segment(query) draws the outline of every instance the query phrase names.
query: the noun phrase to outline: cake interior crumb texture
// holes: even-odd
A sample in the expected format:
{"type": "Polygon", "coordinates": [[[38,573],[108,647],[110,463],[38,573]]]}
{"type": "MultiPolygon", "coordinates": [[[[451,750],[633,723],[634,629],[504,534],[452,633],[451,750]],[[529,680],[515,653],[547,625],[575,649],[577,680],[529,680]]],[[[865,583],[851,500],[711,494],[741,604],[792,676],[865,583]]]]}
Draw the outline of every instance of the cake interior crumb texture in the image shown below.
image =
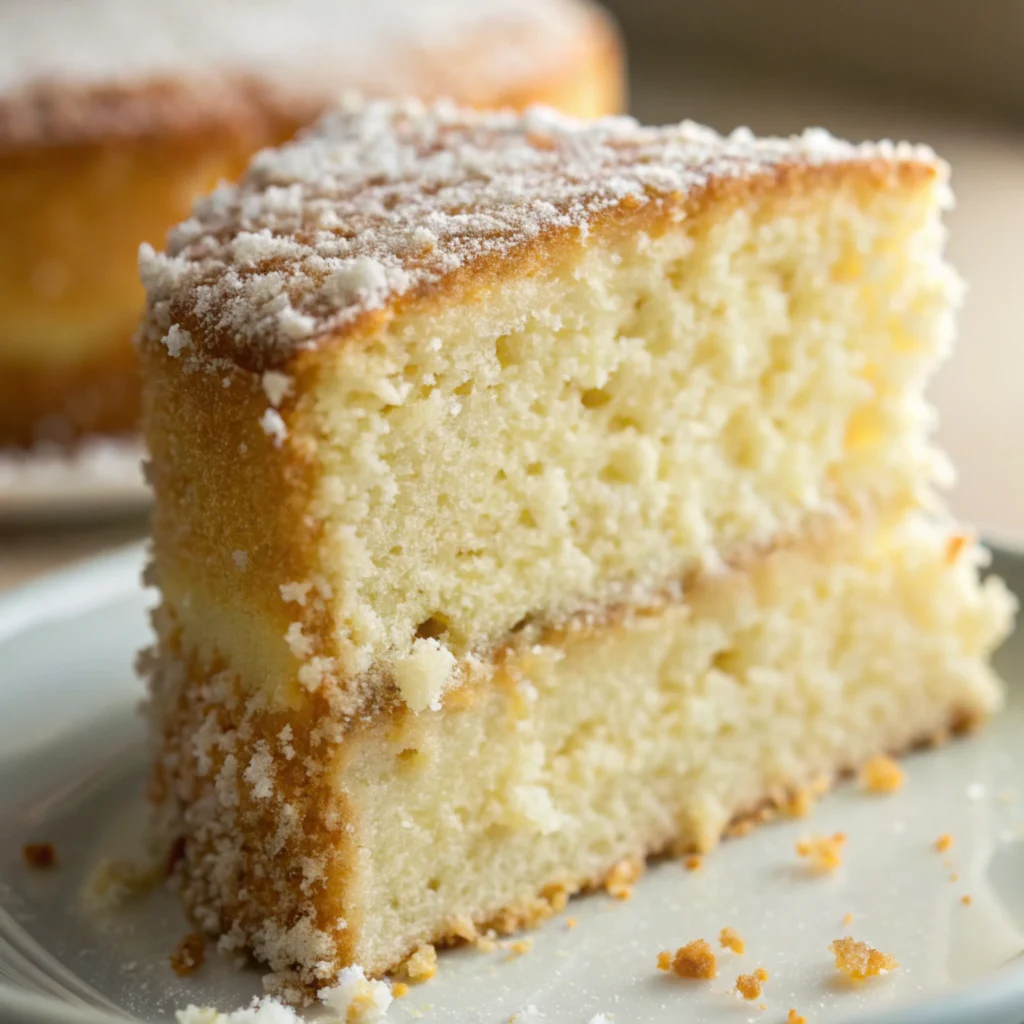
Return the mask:
{"type": "Polygon", "coordinates": [[[547,113],[474,115],[443,105],[346,106],[297,143],[257,157],[243,182],[202,202],[161,253],[141,257],[150,300],[141,345],[155,510],[153,578],[162,591],[157,647],[146,657],[156,761],[153,794],[185,844],[183,895],[202,927],[305,985],[322,984],[348,963],[376,973],[395,968],[420,946],[538,922],[621,864],[663,849],[709,850],[732,820],[866,762],[987,716],[1001,701],[987,658],[1009,627],[1013,602],[997,579],[978,582],[982,553],[949,522],[935,493],[950,471],[932,444],[924,384],[951,344],[958,280],[942,259],[946,169],[929,151],[904,145],[852,146],[815,132],[790,141],[718,136],[694,125],[644,130],[625,118],[582,124],[547,113]]]}

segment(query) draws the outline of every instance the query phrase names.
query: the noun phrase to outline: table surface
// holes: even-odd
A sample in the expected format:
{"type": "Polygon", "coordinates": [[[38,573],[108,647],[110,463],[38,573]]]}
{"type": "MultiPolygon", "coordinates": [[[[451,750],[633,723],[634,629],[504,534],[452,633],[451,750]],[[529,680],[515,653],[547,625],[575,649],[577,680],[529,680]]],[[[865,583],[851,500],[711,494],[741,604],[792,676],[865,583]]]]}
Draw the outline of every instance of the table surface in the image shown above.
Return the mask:
{"type": "MultiPolygon", "coordinates": [[[[1024,134],[905,105],[893,99],[843,96],[820,89],[736,72],[720,66],[680,65],[670,59],[635,60],[631,107],[642,120],[654,123],[693,117],[723,130],[746,123],[759,132],[793,132],[807,125],[827,125],[834,133],[853,138],[908,138],[929,143],[951,162],[958,207],[950,214],[950,257],[968,282],[969,292],[961,317],[959,347],[934,380],[930,394],[940,413],[939,439],[959,469],[959,481],[949,499],[958,516],[1003,535],[1024,537],[1024,347],[1021,337],[1024,306],[1024,134]]],[[[89,554],[144,536],[145,520],[139,518],[87,527],[0,532],[0,590],[89,554]]]]}

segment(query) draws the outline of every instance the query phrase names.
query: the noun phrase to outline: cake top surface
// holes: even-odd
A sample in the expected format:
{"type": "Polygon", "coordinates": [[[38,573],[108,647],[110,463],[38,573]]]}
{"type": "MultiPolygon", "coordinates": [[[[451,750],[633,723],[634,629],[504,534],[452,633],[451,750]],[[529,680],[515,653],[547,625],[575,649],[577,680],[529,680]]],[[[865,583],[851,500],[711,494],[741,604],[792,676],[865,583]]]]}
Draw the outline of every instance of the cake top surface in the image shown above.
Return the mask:
{"type": "Polygon", "coordinates": [[[265,79],[286,77],[305,88],[314,88],[323,80],[397,95],[414,85],[423,87],[425,55],[459,53],[457,74],[480,80],[483,86],[528,76],[564,54],[594,11],[582,0],[291,0],[6,0],[0,6],[0,96],[40,83],[107,85],[161,76],[217,72],[246,74],[265,79]]]}
{"type": "Polygon", "coordinates": [[[150,297],[146,336],[164,340],[171,354],[201,355],[205,347],[255,370],[276,365],[405,296],[428,292],[453,274],[478,271],[490,261],[510,259],[538,240],[574,233],[583,241],[603,214],[666,200],[672,206],[719,180],[745,178],[782,167],[865,161],[934,163],[932,151],[902,143],[849,144],[815,128],[790,139],[757,139],[745,128],[725,137],[692,122],[650,129],[625,116],[584,123],[538,107],[524,113],[471,113],[443,103],[353,100],[342,105],[294,143],[257,154],[239,185],[223,187],[196,204],[191,218],[171,232],[165,254],[143,246],[139,266],[150,297]],[[203,339],[194,346],[178,327],[168,335],[172,323],[198,330],[203,339]]]}

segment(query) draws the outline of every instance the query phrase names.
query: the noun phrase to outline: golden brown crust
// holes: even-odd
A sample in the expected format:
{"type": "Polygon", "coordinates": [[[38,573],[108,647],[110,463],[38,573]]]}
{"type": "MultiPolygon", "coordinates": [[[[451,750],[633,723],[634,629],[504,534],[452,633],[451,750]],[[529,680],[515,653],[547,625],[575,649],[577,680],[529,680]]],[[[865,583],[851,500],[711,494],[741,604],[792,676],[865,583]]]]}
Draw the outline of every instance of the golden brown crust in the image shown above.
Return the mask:
{"type": "Polygon", "coordinates": [[[298,127],[294,122],[268,122],[187,136],[32,148],[0,155],[0,374],[0,445],[28,446],[40,440],[65,443],[90,434],[119,435],[137,430],[140,395],[136,354],[132,342],[143,298],[135,262],[140,239],[161,240],[167,226],[187,215],[193,196],[224,178],[238,175],[252,149],[282,141],[298,127]]]}
{"type": "Polygon", "coordinates": [[[133,435],[138,426],[140,388],[137,362],[129,338],[120,347],[85,365],[68,367],[26,366],[0,367],[0,447],[29,448],[39,443],[67,446],[84,437],[92,435],[116,436],[133,435]]]}
{"type": "MultiPolygon", "coordinates": [[[[323,956],[337,962],[348,962],[359,922],[348,902],[347,884],[356,857],[346,825],[352,817],[333,784],[337,748],[320,739],[314,725],[331,715],[323,698],[304,694],[288,709],[266,710],[253,705],[233,677],[216,658],[185,657],[179,650],[180,639],[174,631],[162,635],[164,670],[151,675],[151,700],[160,713],[151,717],[157,754],[149,788],[150,800],[167,810],[175,808],[168,840],[177,854],[173,869],[183,880],[181,893],[197,925],[211,935],[228,935],[227,945],[260,953],[260,945],[297,926],[329,936],[323,956]],[[261,794],[255,785],[245,784],[246,768],[260,751],[274,751],[273,793],[261,794]],[[195,755],[203,730],[212,739],[201,760],[195,755]],[[217,809],[210,817],[195,812],[204,802],[217,809]],[[229,787],[234,796],[225,803],[224,792],[229,787]],[[316,864],[319,875],[306,867],[316,864]]],[[[279,970],[291,965],[270,963],[279,970]]]]}

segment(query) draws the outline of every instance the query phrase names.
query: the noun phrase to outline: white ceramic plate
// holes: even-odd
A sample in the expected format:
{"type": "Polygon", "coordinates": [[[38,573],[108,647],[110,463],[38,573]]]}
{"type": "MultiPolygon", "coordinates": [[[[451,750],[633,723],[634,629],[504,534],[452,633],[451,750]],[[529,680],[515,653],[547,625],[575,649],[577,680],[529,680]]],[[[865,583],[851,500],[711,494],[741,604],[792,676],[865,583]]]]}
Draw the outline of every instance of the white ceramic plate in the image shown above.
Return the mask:
{"type": "MultiPolygon", "coordinates": [[[[585,1023],[601,1012],[618,1024],[783,1022],[793,1006],[813,1024],[841,1021],[1020,1023],[1024,1018],[1024,635],[1019,633],[998,659],[1011,688],[1008,710],[978,736],[909,758],[906,785],[892,796],[869,796],[848,784],[823,803],[810,819],[769,824],[742,840],[726,842],[694,873],[672,860],[652,868],[625,904],[600,894],[573,901],[568,911],[532,934],[532,950],[511,960],[507,952],[444,952],[436,978],[393,1005],[388,1021],[500,1022],[531,1005],[549,1022],[585,1023]],[[656,952],[702,935],[713,941],[726,924],[746,938],[746,956],[720,955],[721,977],[712,983],[686,983],[655,971],[656,952]],[[854,989],[837,981],[827,946],[847,932],[897,956],[901,969],[854,989]],[[794,841],[807,831],[848,833],[846,863],[831,877],[810,877],[795,860],[794,841]],[[764,1012],[729,993],[738,973],[767,968],[764,1012]],[[945,831],[956,841],[948,855],[935,853],[933,841],[945,831]]],[[[168,954],[188,928],[172,894],[160,889],[105,915],[82,909],[82,887],[99,858],[132,850],[144,824],[145,745],[134,709],[140,690],[130,668],[134,652],[147,640],[140,548],[132,548],[30,586],[0,602],[0,1020],[24,1024],[133,1018],[149,1022],[173,1020],[173,1011],[191,1002],[234,1010],[260,990],[259,971],[235,969],[215,955],[190,979],[178,979],[169,969],[168,954]],[[54,841],[60,864],[51,871],[29,870],[19,857],[26,840],[54,841]]],[[[1019,593],[1024,592],[1024,555],[999,552],[995,566],[1019,593]]]]}
{"type": "Polygon", "coordinates": [[[149,502],[149,491],[142,476],[141,465],[142,448],[136,441],[88,441],[71,453],[58,449],[39,448],[25,453],[0,450],[0,523],[13,520],[91,517],[121,514],[141,509],[149,502]]]}

